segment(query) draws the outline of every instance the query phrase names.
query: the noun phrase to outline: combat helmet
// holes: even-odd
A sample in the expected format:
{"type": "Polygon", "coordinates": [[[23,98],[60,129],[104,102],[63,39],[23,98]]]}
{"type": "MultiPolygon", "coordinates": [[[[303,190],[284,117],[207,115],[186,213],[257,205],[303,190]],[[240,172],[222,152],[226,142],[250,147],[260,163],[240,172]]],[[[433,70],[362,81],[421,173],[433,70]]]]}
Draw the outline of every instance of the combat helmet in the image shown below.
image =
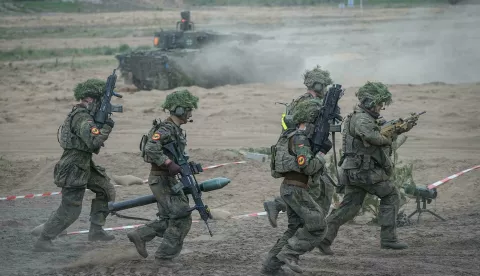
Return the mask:
{"type": "MultiPolygon", "coordinates": [[[[176,111],[176,110],[179,106],[185,110],[197,109],[198,105],[199,98],[191,94],[188,90],[184,89],[185,90],[175,91],[167,96],[164,102],[161,106],[162,107],[164,111],[168,109],[171,113],[176,111]]],[[[179,112],[182,113],[184,112],[179,112]]]]}
{"type": "Polygon", "coordinates": [[[306,123],[313,123],[318,115],[320,111],[321,107],[318,103],[318,101],[312,100],[301,101],[296,107],[293,113],[293,121],[295,124],[306,123]]]}
{"type": "Polygon", "coordinates": [[[88,97],[94,98],[100,100],[104,92],[106,84],[106,82],[102,80],[98,79],[89,79],[84,82],[80,83],[78,83],[74,89],[74,96],[76,100],[80,100],[85,98],[88,97]]]}
{"type": "Polygon", "coordinates": [[[303,73],[304,82],[305,86],[309,89],[313,89],[316,83],[320,84],[324,87],[325,87],[333,83],[333,82],[330,76],[330,72],[326,70],[322,70],[320,66],[318,64],[316,67],[311,70],[306,70],[304,74],[303,73]]]}
{"type": "Polygon", "coordinates": [[[368,81],[366,84],[359,88],[359,89],[356,93],[356,95],[361,104],[366,108],[372,108],[377,105],[384,102],[386,106],[392,103],[392,95],[388,89],[387,86],[380,82],[372,82],[368,81]]]}

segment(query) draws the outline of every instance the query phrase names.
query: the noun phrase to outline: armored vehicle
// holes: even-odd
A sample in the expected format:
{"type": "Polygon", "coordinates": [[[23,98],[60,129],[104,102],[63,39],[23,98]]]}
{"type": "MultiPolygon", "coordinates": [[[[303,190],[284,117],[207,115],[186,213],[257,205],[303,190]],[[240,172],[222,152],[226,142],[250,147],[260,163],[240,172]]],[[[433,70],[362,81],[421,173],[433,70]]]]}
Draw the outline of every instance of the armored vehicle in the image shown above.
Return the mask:
{"type": "MultiPolygon", "coordinates": [[[[161,30],[154,34],[153,45],[152,49],[146,50],[132,51],[128,53],[116,55],[119,64],[119,68],[126,84],[132,84],[141,90],[149,90],[153,89],[164,90],[173,89],[180,86],[190,86],[195,85],[207,88],[230,84],[237,84],[260,81],[258,77],[263,72],[269,72],[273,70],[284,70],[273,58],[265,63],[266,57],[251,46],[247,52],[247,47],[265,38],[255,34],[225,34],[209,31],[197,31],[194,24],[190,19],[190,11],[182,11],[180,15],[182,20],[177,22],[175,30],[161,30]]],[[[295,60],[295,64],[299,65],[304,62],[295,60]]],[[[287,66],[285,70],[292,70],[292,66],[287,66]]]]}

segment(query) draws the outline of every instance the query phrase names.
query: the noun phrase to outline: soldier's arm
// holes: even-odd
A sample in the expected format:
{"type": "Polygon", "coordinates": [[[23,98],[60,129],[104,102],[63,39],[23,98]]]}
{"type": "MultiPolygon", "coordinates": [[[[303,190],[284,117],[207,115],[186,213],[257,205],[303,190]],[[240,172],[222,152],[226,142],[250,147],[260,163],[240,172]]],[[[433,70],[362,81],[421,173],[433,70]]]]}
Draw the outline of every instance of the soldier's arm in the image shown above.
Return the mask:
{"type": "Polygon", "coordinates": [[[101,148],[102,144],[107,140],[112,128],[105,124],[102,128],[98,128],[92,116],[86,113],[78,113],[73,119],[72,123],[74,131],[79,138],[84,141],[88,148],[94,152],[101,148]]]}
{"type": "Polygon", "coordinates": [[[314,156],[311,150],[311,146],[307,137],[302,133],[294,135],[293,140],[293,145],[296,156],[297,163],[300,168],[306,175],[312,175],[316,173],[324,167],[325,161],[322,156],[314,156]]]}
{"type": "Polygon", "coordinates": [[[165,127],[161,127],[155,132],[154,132],[152,136],[148,138],[148,140],[145,146],[145,154],[149,157],[159,166],[164,165],[166,161],[171,159],[164,153],[163,147],[163,143],[164,144],[168,143],[174,140],[173,139],[171,133],[169,129],[165,127]]]}
{"type": "Polygon", "coordinates": [[[375,121],[365,116],[361,116],[356,120],[355,127],[355,131],[356,135],[364,141],[372,145],[378,146],[382,146],[391,145],[392,141],[380,133],[380,129],[375,121]]]}

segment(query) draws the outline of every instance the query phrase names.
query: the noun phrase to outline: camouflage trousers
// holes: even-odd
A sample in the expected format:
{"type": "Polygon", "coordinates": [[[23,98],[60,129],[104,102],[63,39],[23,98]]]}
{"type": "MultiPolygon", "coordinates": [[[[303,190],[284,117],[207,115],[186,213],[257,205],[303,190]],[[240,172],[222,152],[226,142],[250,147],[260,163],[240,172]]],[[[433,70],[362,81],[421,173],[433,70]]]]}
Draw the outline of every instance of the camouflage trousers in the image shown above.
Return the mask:
{"type": "Polygon", "coordinates": [[[346,171],[349,181],[346,186],[345,195],[338,209],[332,212],[327,218],[328,229],[324,241],[326,244],[331,245],[337,235],[338,231],[341,226],[355,217],[362,207],[366,194],[369,193],[378,196],[381,200],[379,210],[379,217],[378,221],[381,227],[381,241],[390,242],[397,242],[396,225],[396,217],[398,212],[400,199],[398,190],[391,181],[381,181],[373,184],[366,181],[362,181],[362,172],[346,171]]]}
{"type": "Polygon", "coordinates": [[[61,189],[62,196],[62,200],[60,205],[57,210],[52,213],[48,220],[44,225],[42,236],[45,238],[53,239],[77,220],[81,212],[85,190],[88,189],[95,193],[96,197],[92,200],[90,216],[90,223],[101,226],[105,225],[105,220],[109,213],[108,206],[108,201],[115,201],[115,188],[110,182],[110,180],[103,170],[101,174],[98,170],[90,168],[91,170],[89,178],[86,187],[69,185],[68,181],[61,189]]]}
{"type": "Polygon", "coordinates": [[[267,258],[263,264],[266,269],[271,270],[279,269],[284,264],[276,257],[279,253],[289,255],[295,258],[310,251],[318,245],[322,240],[324,236],[326,227],[324,211],[317,203],[306,189],[282,183],[280,191],[281,196],[286,205],[286,209],[288,220],[288,228],[269,252],[267,258]]]}
{"type": "Polygon", "coordinates": [[[178,256],[182,249],[184,240],[191,227],[192,221],[188,198],[184,193],[182,189],[173,189],[177,182],[176,178],[162,175],[158,176],[152,171],[149,178],[149,182],[150,188],[157,201],[158,211],[158,219],[147,224],[135,230],[140,236],[142,240],[147,242],[153,240],[156,236],[163,237],[163,239],[155,254],[155,258],[166,259],[172,259],[178,256]]]}
{"type": "MultiPolygon", "coordinates": [[[[334,187],[324,174],[319,173],[314,175],[309,178],[309,185],[308,192],[317,203],[323,210],[325,215],[327,215],[330,209],[334,192],[334,187]]],[[[277,209],[286,212],[286,205],[284,201],[280,195],[274,199],[275,204],[276,202],[277,209]]]]}

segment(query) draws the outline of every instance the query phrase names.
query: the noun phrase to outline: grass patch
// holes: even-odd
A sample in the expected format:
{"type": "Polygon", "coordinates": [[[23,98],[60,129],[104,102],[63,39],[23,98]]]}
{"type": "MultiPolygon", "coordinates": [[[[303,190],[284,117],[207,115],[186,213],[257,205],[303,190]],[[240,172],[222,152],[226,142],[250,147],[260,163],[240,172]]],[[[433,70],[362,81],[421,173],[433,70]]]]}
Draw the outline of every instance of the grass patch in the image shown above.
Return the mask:
{"type": "MultiPolygon", "coordinates": [[[[333,3],[331,0],[186,0],[185,2],[193,6],[223,6],[227,5],[248,6],[300,6],[323,5],[337,5],[343,2],[347,5],[347,1],[337,1],[333,3]]],[[[364,0],[363,3],[364,6],[381,5],[383,6],[388,5],[400,5],[404,6],[415,5],[421,5],[437,3],[441,3],[445,4],[449,1],[445,0],[364,0]]],[[[359,6],[360,2],[359,0],[355,1],[355,6],[359,6]]]]}
{"type": "Polygon", "coordinates": [[[96,37],[107,38],[118,38],[130,36],[136,37],[151,36],[153,41],[154,33],[161,28],[156,28],[139,29],[137,27],[125,28],[119,28],[98,26],[86,27],[81,26],[69,27],[42,27],[32,28],[18,27],[8,28],[6,27],[0,28],[0,39],[10,39],[33,38],[83,38],[81,37],[90,38],[96,37]]]}
{"type": "Polygon", "coordinates": [[[127,44],[123,44],[116,47],[112,47],[106,46],[87,48],[75,48],[53,49],[33,49],[17,48],[12,50],[4,51],[0,51],[0,61],[9,61],[28,60],[50,58],[64,57],[77,56],[75,57],[90,56],[113,55],[115,54],[127,52],[131,50],[143,50],[153,48],[150,46],[140,46],[133,49],[127,44]]]}
{"type": "Polygon", "coordinates": [[[85,68],[89,68],[106,66],[115,67],[118,65],[118,61],[115,59],[108,59],[80,60],[76,60],[73,58],[69,61],[60,61],[56,60],[56,61],[40,63],[37,67],[44,69],[51,70],[56,70],[56,69],[60,70],[69,69],[73,70],[85,68]]]}

